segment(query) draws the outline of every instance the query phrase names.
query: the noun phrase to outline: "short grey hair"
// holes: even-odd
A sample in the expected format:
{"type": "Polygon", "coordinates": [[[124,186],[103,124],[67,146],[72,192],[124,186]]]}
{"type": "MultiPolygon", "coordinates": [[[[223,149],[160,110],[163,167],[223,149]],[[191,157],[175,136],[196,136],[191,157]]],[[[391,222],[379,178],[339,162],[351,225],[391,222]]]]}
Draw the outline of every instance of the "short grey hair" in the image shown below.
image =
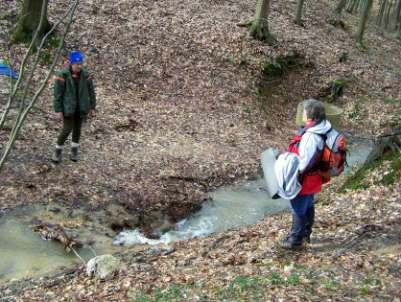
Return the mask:
{"type": "Polygon", "coordinates": [[[326,119],[326,116],[324,104],[322,102],[315,99],[306,99],[304,102],[304,108],[306,113],[306,117],[311,120],[319,122],[326,119]]]}

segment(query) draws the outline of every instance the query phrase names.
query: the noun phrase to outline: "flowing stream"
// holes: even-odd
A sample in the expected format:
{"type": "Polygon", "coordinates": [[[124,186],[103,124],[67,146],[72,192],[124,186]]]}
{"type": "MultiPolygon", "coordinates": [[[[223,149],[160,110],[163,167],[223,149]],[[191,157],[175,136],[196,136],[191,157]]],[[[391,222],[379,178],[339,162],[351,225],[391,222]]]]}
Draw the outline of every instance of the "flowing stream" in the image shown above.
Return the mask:
{"type": "MultiPolygon", "coordinates": [[[[253,224],[267,215],[283,211],[289,207],[289,202],[281,199],[273,200],[268,197],[263,178],[239,185],[224,187],[210,193],[210,201],[204,204],[201,210],[176,224],[175,228],[161,235],[159,239],[148,239],[137,230],[126,230],[117,235],[113,240],[105,236],[93,235],[96,243],[92,248],[85,247],[77,251],[85,261],[94,256],[94,250],[99,254],[115,252],[121,249],[120,245],[151,244],[167,244],[171,242],[198,237],[206,236],[212,233],[220,232],[245,225],[253,224]]],[[[59,243],[43,240],[30,229],[28,221],[35,212],[26,210],[21,212],[15,211],[0,215],[0,281],[31,276],[39,276],[55,270],[61,266],[70,267],[82,261],[72,253],[67,254],[59,243]]],[[[347,173],[354,167],[359,167],[364,164],[373,147],[372,141],[354,138],[350,140],[348,160],[349,167],[347,173]]]]}
{"type": "MultiPolygon", "coordinates": [[[[41,276],[54,271],[62,267],[72,267],[77,264],[87,261],[97,254],[110,253],[120,250],[111,244],[111,240],[106,236],[96,235],[96,242],[91,246],[84,245],[76,251],[82,259],[78,257],[71,251],[68,253],[60,243],[52,240],[45,240],[32,230],[30,220],[36,215],[49,212],[46,208],[40,206],[31,206],[17,209],[4,213],[0,213],[0,283],[6,280],[17,279],[35,276],[41,276]]],[[[83,235],[84,236],[89,236],[89,231],[83,235]]]]}
{"type": "Polygon", "coordinates": [[[155,244],[164,243],[166,244],[175,241],[188,239],[196,237],[205,236],[216,232],[220,232],[244,225],[252,224],[262,218],[267,214],[273,214],[288,208],[289,202],[281,199],[271,200],[264,188],[264,179],[259,180],[236,186],[224,187],[210,194],[211,200],[203,205],[200,211],[177,223],[176,228],[161,235],[160,239],[148,239],[137,230],[129,230],[121,232],[114,240],[114,244],[118,244],[131,245],[141,243],[155,244]]]}
{"type": "MultiPolygon", "coordinates": [[[[223,231],[244,225],[253,224],[266,215],[273,214],[284,210],[289,207],[289,201],[278,199],[274,200],[269,198],[265,188],[265,183],[263,179],[258,180],[239,185],[220,188],[217,191],[210,193],[211,201],[204,204],[201,210],[186,219],[179,222],[173,230],[161,235],[159,239],[149,239],[137,230],[127,230],[122,232],[114,239],[113,243],[118,245],[151,244],[158,244],[162,243],[167,244],[171,242],[209,235],[210,234],[223,231]]],[[[369,140],[348,137],[348,143],[349,152],[347,156],[348,167],[346,169],[345,173],[351,173],[352,170],[361,167],[365,162],[373,148],[373,143],[369,140]]]]}
{"type": "Polygon", "coordinates": [[[17,218],[3,218],[0,221],[0,280],[4,278],[10,279],[15,278],[19,278],[31,275],[41,275],[49,272],[61,266],[72,266],[77,260],[75,256],[66,254],[62,246],[56,242],[43,240],[26,225],[21,223],[17,218]]]}

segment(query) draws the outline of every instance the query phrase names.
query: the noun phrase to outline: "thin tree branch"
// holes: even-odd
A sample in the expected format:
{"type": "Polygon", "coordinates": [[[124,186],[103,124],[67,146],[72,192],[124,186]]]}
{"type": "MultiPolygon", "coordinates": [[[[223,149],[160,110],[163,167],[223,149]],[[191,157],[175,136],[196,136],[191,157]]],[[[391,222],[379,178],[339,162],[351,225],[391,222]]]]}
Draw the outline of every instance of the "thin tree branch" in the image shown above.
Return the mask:
{"type": "MultiPolygon", "coordinates": [[[[39,62],[40,58],[40,53],[47,39],[55,30],[65,19],[71,11],[73,7],[71,6],[69,10],[65,13],[65,15],[60,18],[57,23],[53,25],[51,29],[50,29],[42,39],[40,44],[37,50],[36,56],[34,62],[28,79],[23,92],[23,96],[21,101],[23,106],[25,102],[28,90],[30,86],[34,73],[35,70],[39,62]]],[[[71,1],[71,0],[69,2],[70,5],[71,1]]]]}
{"type": "MultiPolygon", "coordinates": [[[[74,6],[71,6],[64,16],[54,25],[52,27],[46,34],[42,39],[39,47],[37,50],[37,52],[34,63],[30,72],[29,73],[29,77],[26,84],[24,89],[23,94],[20,105],[20,112],[22,112],[25,106],[25,103],[29,87],[30,87],[32,79],[40,58],[40,53],[44,45],[44,44],[49,36],[65,19],[72,10],[74,6]]],[[[21,114],[18,114],[18,115],[15,121],[13,129],[15,129],[15,125],[18,124],[21,114]]],[[[73,0],[69,0],[69,5],[72,1],[73,0]]]]}
{"type": "Polygon", "coordinates": [[[19,72],[19,76],[17,81],[12,92],[9,96],[9,99],[3,112],[2,116],[0,120],[0,130],[1,130],[4,124],[10,108],[11,104],[13,101],[16,93],[21,83],[27,60],[29,56],[35,45],[35,42],[39,35],[39,33],[43,23],[47,7],[47,0],[43,1],[42,5],[41,14],[40,20],[33,37],[26,53],[21,64],[21,66],[19,72]]]}
{"type": "Polygon", "coordinates": [[[55,55],[51,66],[46,77],[26,108],[20,113],[18,118],[17,116],[18,123],[15,124],[12,130],[8,141],[5,150],[4,150],[0,160],[0,172],[10,152],[19,133],[23,123],[29,112],[36,102],[38,98],[44,89],[53,71],[55,66],[59,59],[64,43],[67,34],[72,23],[74,14],[80,0],[75,0],[77,1],[73,4],[69,18],[65,27],[65,30],[62,37],[61,42],[57,50],[55,55]]]}

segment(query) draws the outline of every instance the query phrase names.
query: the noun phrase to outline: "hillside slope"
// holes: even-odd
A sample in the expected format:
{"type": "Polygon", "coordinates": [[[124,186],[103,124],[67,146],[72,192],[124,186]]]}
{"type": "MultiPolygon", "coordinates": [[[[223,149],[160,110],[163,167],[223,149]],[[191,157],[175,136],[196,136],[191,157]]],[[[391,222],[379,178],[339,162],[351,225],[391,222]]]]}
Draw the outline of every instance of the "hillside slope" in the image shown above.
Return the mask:
{"type": "MultiPolygon", "coordinates": [[[[356,48],[352,37],[355,21],[354,16],[346,15],[347,30],[335,28],[326,22],[332,8],[329,1],[307,2],[304,28],[292,24],[296,1],[274,2],[270,18],[271,28],[279,42],[275,48],[250,39],[245,29],[236,25],[253,15],[255,4],[249,1],[117,1],[82,1],[67,43],[68,48],[78,47],[87,53],[89,68],[95,72],[99,115],[85,127],[82,144],[82,159],[78,165],[66,161],[57,167],[48,162],[59,124],[51,116],[51,84],[40,101],[41,112],[33,114],[0,178],[0,207],[8,207],[41,202],[86,207],[92,211],[118,202],[144,222],[165,217],[174,220],[184,217],[203,202],[208,190],[217,186],[257,175],[260,152],[269,146],[284,148],[293,130],[296,104],[305,97],[318,96],[331,80],[347,79],[345,92],[338,102],[346,111],[345,128],[363,136],[387,133],[399,126],[397,101],[401,98],[399,87],[401,62],[399,42],[377,36],[374,27],[366,35],[367,50],[362,52],[356,48]],[[267,95],[259,94],[257,89],[266,84],[261,74],[261,61],[268,56],[272,57],[295,52],[303,56],[309,68],[295,70],[272,84],[267,95]],[[339,58],[346,51],[348,60],[340,63],[339,58]]],[[[102,283],[86,278],[81,270],[61,273],[63,277],[9,284],[3,296],[18,297],[22,300],[65,300],[122,301],[149,294],[160,285],[187,284],[179,289],[180,293],[186,290],[192,300],[233,299],[255,293],[257,299],[314,300],[331,297],[337,299],[368,296],[381,301],[400,296],[400,178],[391,186],[378,185],[354,193],[338,194],[327,189],[323,204],[318,207],[318,220],[315,242],[300,254],[282,253],[273,245],[289,226],[287,214],[269,217],[254,226],[205,238],[174,244],[175,253],[161,257],[145,251],[120,255],[127,264],[126,269],[114,279],[102,283]]],[[[49,13],[52,19],[61,14],[65,2],[52,0],[49,13]]],[[[20,45],[12,49],[18,61],[24,49],[20,45]]],[[[9,52],[4,43],[0,45],[0,58],[9,52]]],[[[5,132],[0,134],[0,143],[5,139],[5,132]]],[[[47,68],[43,65],[39,74],[47,68]]]]}

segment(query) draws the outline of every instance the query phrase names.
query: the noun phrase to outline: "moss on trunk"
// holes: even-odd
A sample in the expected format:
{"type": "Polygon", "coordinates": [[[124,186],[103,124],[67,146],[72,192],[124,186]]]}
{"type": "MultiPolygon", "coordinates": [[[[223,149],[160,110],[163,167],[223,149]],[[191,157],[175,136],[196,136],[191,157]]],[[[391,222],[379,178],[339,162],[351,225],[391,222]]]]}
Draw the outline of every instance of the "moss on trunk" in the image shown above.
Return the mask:
{"type": "Polygon", "coordinates": [[[44,19],[41,27],[39,30],[39,37],[42,37],[50,28],[50,24],[47,18],[47,0],[24,0],[19,18],[17,23],[14,29],[11,38],[12,43],[25,42],[29,42],[32,38],[40,22],[42,7],[43,3],[45,2],[46,7],[44,19]]]}
{"type": "Polygon", "coordinates": [[[268,17],[270,0],[258,0],[256,12],[255,17],[250,28],[250,35],[256,39],[262,41],[266,41],[269,43],[274,43],[275,39],[271,34],[269,30],[268,21],[267,19],[268,17]]]}

